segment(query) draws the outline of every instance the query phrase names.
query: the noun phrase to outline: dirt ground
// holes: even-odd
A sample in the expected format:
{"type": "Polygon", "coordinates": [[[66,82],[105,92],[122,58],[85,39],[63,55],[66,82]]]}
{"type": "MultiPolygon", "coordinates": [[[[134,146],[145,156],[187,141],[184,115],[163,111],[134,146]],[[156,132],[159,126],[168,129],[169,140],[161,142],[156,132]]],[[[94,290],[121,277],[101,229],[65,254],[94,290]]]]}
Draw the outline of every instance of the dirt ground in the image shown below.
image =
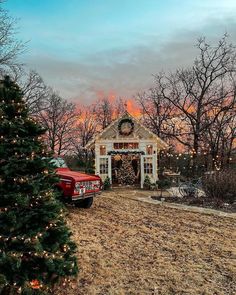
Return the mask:
{"type": "Polygon", "coordinates": [[[74,234],[74,239],[78,245],[78,262],[80,270],[77,280],[70,285],[66,290],[61,290],[60,295],[111,295],[138,294],[142,295],[149,294],[163,295],[176,294],[192,294],[217,295],[236,294],[236,219],[215,216],[183,211],[137,201],[128,198],[131,192],[119,190],[106,192],[94,201],[93,207],[89,209],[69,208],[68,223],[74,234]]]}

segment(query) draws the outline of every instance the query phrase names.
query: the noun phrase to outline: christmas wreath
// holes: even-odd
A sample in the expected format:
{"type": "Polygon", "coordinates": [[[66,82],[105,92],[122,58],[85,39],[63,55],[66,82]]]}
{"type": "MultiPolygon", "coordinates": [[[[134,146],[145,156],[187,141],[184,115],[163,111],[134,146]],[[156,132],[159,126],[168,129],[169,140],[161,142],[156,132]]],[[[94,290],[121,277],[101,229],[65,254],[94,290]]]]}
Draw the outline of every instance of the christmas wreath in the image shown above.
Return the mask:
{"type": "Polygon", "coordinates": [[[133,131],[134,127],[134,123],[131,119],[127,118],[126,119],[122,119],[119,123],[118,126],[119,134],[127,136],[131,134],[133,131]]]}

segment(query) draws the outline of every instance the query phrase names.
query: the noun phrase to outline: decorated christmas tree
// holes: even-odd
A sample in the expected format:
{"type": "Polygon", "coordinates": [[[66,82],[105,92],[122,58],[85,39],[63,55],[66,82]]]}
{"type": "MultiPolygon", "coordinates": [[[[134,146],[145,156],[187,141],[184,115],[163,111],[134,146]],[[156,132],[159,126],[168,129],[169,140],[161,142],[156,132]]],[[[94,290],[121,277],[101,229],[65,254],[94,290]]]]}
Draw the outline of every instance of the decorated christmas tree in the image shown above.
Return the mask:
{"type": "Polygon", "coordinates": [[[54,284],[59,281],[65,285],[69,280],[69,276],[77,274],[77,263],[74,255],[75,245],[70,239],[70,233],[64,222],[64,211],[62,205],[56,198],[56,194],[53,189],[54,185],[58,181],[54,171],[54,167],[50,164],[50,159],[40,137],[44,134],[44,130],[33,120],[29,118],[27,108],[23,100],[21,90],[7,76],[4,81],[0,81],[0,294],[49,294],[54,284]]]}
{"type": "Polygon", "coordinates": [[[134,184],[136,179],[135,177],[135,173],[133,169],[131,159],[129,159],[129,157],[125,155],[123,155],[122,158],[122,163],[120,168],[118,169],[117,174],[117,178],[119,183],[125,185],[134,184]]]}

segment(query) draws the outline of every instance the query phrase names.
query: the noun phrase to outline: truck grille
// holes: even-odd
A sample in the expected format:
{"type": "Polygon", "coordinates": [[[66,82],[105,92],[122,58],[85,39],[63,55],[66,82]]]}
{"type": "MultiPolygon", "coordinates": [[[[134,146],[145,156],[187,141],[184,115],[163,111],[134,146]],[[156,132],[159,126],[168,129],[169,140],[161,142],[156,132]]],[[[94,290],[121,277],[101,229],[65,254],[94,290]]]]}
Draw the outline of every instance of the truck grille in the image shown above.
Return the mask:
{"type": "Polygon", "coordinates": [[[87,181],[85,182],[80,182],[80,186],[81,184],[84,188],[85,186],[86,192],[87,190],[91,190],[98,189],[100,186],[100,182],[98,181],[87,181]]]}
{"type": "Polygon", "coordinates": [[[94,189],[93,186],[92,182],[81,182],[81,184],[84,188],[85,186],[86,191],[89,190],[93,190],[94,189]]]}

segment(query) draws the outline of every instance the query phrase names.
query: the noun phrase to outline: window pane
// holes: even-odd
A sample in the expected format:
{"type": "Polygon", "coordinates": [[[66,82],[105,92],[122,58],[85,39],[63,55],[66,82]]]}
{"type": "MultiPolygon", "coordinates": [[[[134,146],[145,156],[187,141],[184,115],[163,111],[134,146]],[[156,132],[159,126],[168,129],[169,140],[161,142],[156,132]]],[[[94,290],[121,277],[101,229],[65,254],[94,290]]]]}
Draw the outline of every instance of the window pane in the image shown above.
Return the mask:
{"type": "Polygon", "coordinates": [[[146,151],[147,155],[152,155],[153,153],[153,146],[151,145],[147,145],[146,147],[146,151]]]}
{"type": "Polygon", "coordinates": [[[153,172],[153,170],[152,157],[145,157],[144,160],[144,173],[147,174],[152,174],[153,172]]]}
{"type": "Polygon", "coordinates": [[[100,158],[100,174],[108,174],[108,158],[100,158]]]}
{"type": "Polygon", "coordinates": [[[122,142],[118,143],[114,143],[113,146],[114,149],[137,149],[139,148],[139,144],[137,143],[132,142],[128,142],[124,143],[125,142],[122,142]]]}
{"type": "Polygon", "coordinates": [[[100,155],[106,155],[106,146],[102,145],[100,147],[100,155]]]}

